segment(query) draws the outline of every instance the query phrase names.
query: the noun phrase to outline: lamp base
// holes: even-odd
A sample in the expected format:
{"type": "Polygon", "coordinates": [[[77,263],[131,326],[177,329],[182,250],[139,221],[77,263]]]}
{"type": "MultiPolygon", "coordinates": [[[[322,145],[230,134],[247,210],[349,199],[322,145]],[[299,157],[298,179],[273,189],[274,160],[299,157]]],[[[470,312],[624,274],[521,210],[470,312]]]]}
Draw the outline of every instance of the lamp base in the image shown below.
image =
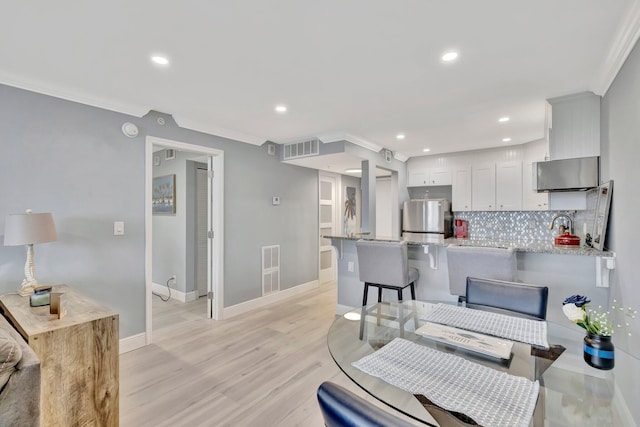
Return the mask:
{"type": "Polygon", "coordinates": [[[34,289],[38,286],[38,284],[37,280],[32,280],[30,281],[26,279],[25,278],[22,282],[18,291],[18,295],[23,296],[28,296],[34,293],[34,289]]]}

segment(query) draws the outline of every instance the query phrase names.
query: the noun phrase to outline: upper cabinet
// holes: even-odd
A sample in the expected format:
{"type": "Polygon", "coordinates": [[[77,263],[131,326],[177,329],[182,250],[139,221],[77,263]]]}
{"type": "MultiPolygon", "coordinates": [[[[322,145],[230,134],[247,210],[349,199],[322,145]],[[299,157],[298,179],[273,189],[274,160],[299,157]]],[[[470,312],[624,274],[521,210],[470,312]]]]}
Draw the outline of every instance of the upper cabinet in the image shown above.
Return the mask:
{"type": "Polygon", "coordinates": [[[452,185],[452,177],[450,168],[431,168],[433,169],[412,170],[408,170],[408,186],[433,186],[452,185]]]}
{"type": "Polygon", "coordinates": [[[549,131],[549,152],[551,161],[570,158],[600,156],[600,107],[601,97],[590,92],[583,92],[575,94],[553,98],[547,100],[551,107],[551,127],[549,131]]]}
{"type": "Polygon", "coordinates": [[[412,187],[419,186],[423,186],[427,185],[428,176],[425,171],[414,171],[408,170],[408,175],[407,186],[412,187]]]}
{"type": "Polygon", "coordinates": [[[537,193],[532,186],[532,162],[548,160],[549,147],[546,138],[503,150],[494,150],[466,155],[457,153],[448,157],[433,159],[418,158],[407,164],[409,187],[425,187],[439,185],[445,186],[451,185],[450,195],[452,211],[456,212],[471,211],[500,211],[549,210],[549,197],[547,193],[537,193]],[[447,164],[449,167],[428,167],[435,163],[447,164]]]}
{"type": "Polygon", "coordinates": [[[471,174],[471,166],[468,166],[453,167],[452,186],[452,211],[469,211],[472,209],[471,188],[472,179],[471,174]]]}
{"type": "Polygon", "coordinates": [[[471,193],[472,197],[472,210],[477,211],[483,211],[496,210],[496,167],[494,163],[490,164],[472,166],[472,189],[471,193]]]}
{"type": "Polygon", "coordinates": [[[496,164],[496,209],[501,211],[512,210],[522,210],[522,161],[511,161],[496,164]]]}
{"type": "MultiPolygon", "coordinates": [[[[601,97],[590,92],[583,92],[575,94],[554,98],[547,100],[551,108],[551,125],[549,131],[549,151],[551,160],[558,160],[572,158],[600,156],[600,111],[601,97]]],[[[586,192],[553,192],[548,194],[549,208],[553,210],[582,210],[587,208],[587,201],[586,192]]]]}
{"type": "Polygon", "coordinates": [[[545,192],[538,193],[537,191],[533,189],[533,175],[534,171],[532,166],[533,162],[526,162],[523,168],[522,193],[523,197],[522,204],[523,202],[523,210],[548,210],[549,206],[549,194],[545,192]]]}

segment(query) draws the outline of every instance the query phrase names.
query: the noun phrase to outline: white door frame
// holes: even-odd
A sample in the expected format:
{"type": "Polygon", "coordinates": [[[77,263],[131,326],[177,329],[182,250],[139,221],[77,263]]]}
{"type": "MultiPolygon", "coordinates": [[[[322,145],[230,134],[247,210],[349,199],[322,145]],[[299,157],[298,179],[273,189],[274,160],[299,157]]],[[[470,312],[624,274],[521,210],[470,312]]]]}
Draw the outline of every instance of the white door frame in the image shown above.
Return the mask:
{"type": "Polygon", "coordinates": [[[213,293],[213,304],[208,303],[209,310],[208,316],[217,320],[222,318],[224,306],[224,169],[224,151],[217,149],[150,136],[146,136],[145,141],[145,290],[145,332],[147,345],[152,342],[152,193],[153,171],[153,146],[160,146],[209,156],[209,170],[213,170],[215,174],[212,187],[209,192],[210,201],[209,208],[211,225],[210,229],[215,233],[213,239],[209,239],[210,251],[211,255],[208,259],[209,268],[208,281],[208,291],[213,293]],[[211,265],[218,266],[214,270],[211,265]]]}

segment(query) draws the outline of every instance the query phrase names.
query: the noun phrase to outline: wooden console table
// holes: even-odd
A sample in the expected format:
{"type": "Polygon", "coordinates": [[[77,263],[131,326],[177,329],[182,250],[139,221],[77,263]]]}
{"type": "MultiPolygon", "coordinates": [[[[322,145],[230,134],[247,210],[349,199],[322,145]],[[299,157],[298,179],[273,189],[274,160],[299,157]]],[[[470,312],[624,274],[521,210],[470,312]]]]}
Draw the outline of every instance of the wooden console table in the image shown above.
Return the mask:
{"type": "Polygon", "coordinates": [[[21,334],[41,360],[41,426],[119,426],[119,315],[113,311],[82,295],[66,285],[54,286],[54,292],[64,292],[67,315],[61,319],[49,313],[49,306],[30,307],[29,298],[13,294],[0,296],[0,308],[5,316],[21,334]]]}

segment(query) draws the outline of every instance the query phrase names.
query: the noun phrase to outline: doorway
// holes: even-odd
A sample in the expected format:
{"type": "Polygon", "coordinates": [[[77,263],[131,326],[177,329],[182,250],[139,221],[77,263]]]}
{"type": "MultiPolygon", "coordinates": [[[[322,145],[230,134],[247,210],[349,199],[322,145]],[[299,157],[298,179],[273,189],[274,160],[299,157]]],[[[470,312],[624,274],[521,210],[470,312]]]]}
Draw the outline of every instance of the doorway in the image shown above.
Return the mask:
{"type": "MultiPolygon", "coordinates": [[[[325,235],[335,235],[339,229],[339,221],[341,209],[338,202],[340,199],[340,178],[338,175],[320,171],[319,176],[319,230],[320,236],[325,235]]],[[[332,245],[330,239],[319,238],[319,283],[324,283],[333,280],[337,277],[337,271],[336,267],[337,261],[336,251],[332,245]]]]}
{"type": "Polygon", "coordinates": [[[376,168],[376,197],[375,201],[376,211],[376,235],[380,237],[390,237],[394,238],[399,237],[400,228],[399,224],[398,199],[397,171],[390,171],[380,168],[376,168]]]}
{"type": "MultiPolygon", "coordinates": [[[[206,286],[207,306],[206,317],[216,319],[222,319],[224,303],[223,282],[223,248],[224,243],[223,216],[224,208],[223,204],[224,152],[221,150],[148,136],[145,143],[145,273],[146,290],[145,307],[146,312],[145,321],[146,344],[152,343],[152,300],[153,278],[153,202],[154,164],[158,164],[158,158],[154,151],[160,149],[174,156],[180,151],[206,160],[206,177],[205,181],[206,203],[202,208],[206,219],[205,238],[206,252],[206,286]]],[[[198,244],[194,243],[195,248],[193,256],[197,258],[198,244]]],[[[194,281],[198,271],[192,271],[194,281]]],[[[203,179],[196,174],[194,180],[203,179]]],[[[174,203],[181,197],[176,194],[174,203]]],[[[193,182],[192,186],[197,187],[197,182],[193,182]]],[[[191,189],[195,194],[198,188],[191,189]]],[[[202,222],[193,227],[202,226],[202,222]]],[[[183,192],[187,192],[186,187],[183,192]]]]}

